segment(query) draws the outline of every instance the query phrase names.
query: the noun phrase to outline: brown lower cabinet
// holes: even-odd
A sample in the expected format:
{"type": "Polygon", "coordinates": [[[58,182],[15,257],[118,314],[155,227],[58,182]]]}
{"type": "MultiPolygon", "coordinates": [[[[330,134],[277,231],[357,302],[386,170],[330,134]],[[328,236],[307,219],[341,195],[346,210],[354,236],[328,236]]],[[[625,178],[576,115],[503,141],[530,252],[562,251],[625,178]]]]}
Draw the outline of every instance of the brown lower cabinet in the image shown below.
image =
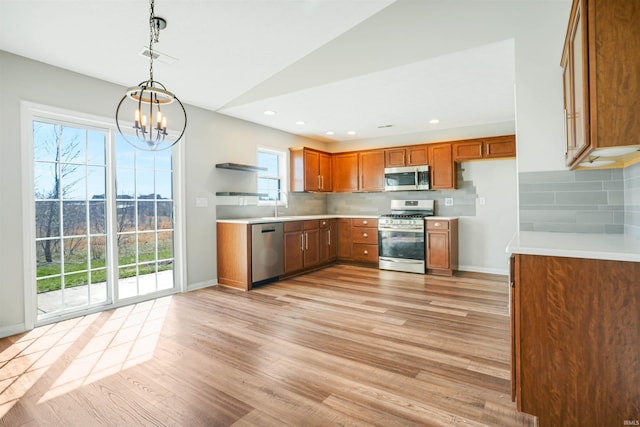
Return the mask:
{"type": "Polygon", "coordinates": [[[378,223],[377,219],[373,218],[340,218],[338,221],[338,232],[339,236],[338,253],[338,261],[356,262],[373,265],[378,263],[378,233],[377,229],[378,223]]]}
{"type": "Polygon", "coordinates": [[[284,223],[284,273],[287,274],[314,267],[320,264],[320,252],[319,243],[320,239],[319,224],[319,220],[308,220],[304,221],[289,221],[284,223]]]}
{"type": "Polygon", "coordinates": [[[512,257],[512,374],[512,384],[518,409],[538,417],[539,427],[562,426],[609,426],[638,425],[640,416],[640,263],[632,262],[517,254],[512,257]]]}
{"type": "Polygon", "coordinates": [[[458,268],[458,219],[455,218],[451,219],[430,219],[426,221],[426,261],[427,273],[431,274],[440,275],[452,276],[458,268]]]}
{"type": "Polygon", "coordinates": [[[217,265],[218,283],[225,286],[245,290],[251,289],[251,279],[252,275],[251,264],[251,243],[250,226],[246,224],[228,223],[220,223],[219,221],[216,225],[217,233],[216,243],[217,247],[217,265]]]}
{"type": "Polygon", "coordinates": [[[338,219],[324,219],[319,221],[319,263],[324,264],[335,261],[337,259],[338,251],[338,219]]]}

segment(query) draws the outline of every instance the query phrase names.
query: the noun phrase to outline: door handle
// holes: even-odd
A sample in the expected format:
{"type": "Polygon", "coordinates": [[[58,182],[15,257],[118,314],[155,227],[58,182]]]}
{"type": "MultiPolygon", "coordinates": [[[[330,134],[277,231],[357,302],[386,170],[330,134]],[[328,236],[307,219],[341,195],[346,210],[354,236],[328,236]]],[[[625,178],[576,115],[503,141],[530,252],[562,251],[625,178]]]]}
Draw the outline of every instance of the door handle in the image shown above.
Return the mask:
{"type": "Polygon", "coordinates": [[[306,241],[306,248],[308,251],[308,244],[309,242],[308,233],[305,233],[306,241]]]}
{"type": "Polygon", "coordinates": [[[304,251],[304,234],[301,234],[301,251],[304,251]]]}

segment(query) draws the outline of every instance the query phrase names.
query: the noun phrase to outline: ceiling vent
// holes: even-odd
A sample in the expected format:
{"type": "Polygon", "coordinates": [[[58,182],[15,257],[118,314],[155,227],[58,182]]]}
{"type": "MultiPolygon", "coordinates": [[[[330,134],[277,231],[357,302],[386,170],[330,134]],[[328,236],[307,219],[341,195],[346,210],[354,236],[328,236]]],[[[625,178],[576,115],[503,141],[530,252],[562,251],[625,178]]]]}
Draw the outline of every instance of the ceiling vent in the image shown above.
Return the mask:
{"type": "MultiPolygon", "coordinates": [[[[154,49],[153,54],[153,59],[166,64],[170,65],[178,61],[178,59],[170,56],[166,54],[160,52],[154,49]]],[[[148,46],[144,46],[138,54],[146,58],[150,58],[150,51],[148,46]]]]}

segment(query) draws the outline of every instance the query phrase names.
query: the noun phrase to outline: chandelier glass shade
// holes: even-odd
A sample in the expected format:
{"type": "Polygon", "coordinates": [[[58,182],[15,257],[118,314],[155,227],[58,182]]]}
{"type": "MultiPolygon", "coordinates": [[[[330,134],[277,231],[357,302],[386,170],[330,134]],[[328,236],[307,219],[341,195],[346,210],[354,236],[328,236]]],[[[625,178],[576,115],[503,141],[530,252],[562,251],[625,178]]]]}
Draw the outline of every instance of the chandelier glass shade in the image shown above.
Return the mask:
{"type": "Polygon", "coordinates": [[[150,60],[149,79],[144,81],[133,87],[129,87],[117,106],[116,115],[116,123],[118,130],[123,138],[137,149],[149,151],[156,151],[166,149],[171,147],[181,140],[186,130],[187,120],[186,110],[180,100],[161,83],[153,79],[153,61],[154,57],[153,44],[158,41],[159,31],[166,27],[166,20],[154,16],[154,0],[151,0],[149,24],[150,22],[150,31],[149,54],[150,60]]]}

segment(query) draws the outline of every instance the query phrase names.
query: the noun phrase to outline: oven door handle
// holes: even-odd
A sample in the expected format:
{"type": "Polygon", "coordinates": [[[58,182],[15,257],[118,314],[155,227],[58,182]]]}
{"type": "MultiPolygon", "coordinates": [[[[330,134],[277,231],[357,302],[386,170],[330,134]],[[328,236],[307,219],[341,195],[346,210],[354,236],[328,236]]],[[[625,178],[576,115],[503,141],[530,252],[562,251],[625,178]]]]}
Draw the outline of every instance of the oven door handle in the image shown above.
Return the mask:
{"type": "Polygon", "coordinates": [[[384,227],[380,227],[379,226],[378,231],[383,232],[398,232],[419,233],[424,233],[424,229],[423,227],[415,228],[394,228],[384,227]]]}

